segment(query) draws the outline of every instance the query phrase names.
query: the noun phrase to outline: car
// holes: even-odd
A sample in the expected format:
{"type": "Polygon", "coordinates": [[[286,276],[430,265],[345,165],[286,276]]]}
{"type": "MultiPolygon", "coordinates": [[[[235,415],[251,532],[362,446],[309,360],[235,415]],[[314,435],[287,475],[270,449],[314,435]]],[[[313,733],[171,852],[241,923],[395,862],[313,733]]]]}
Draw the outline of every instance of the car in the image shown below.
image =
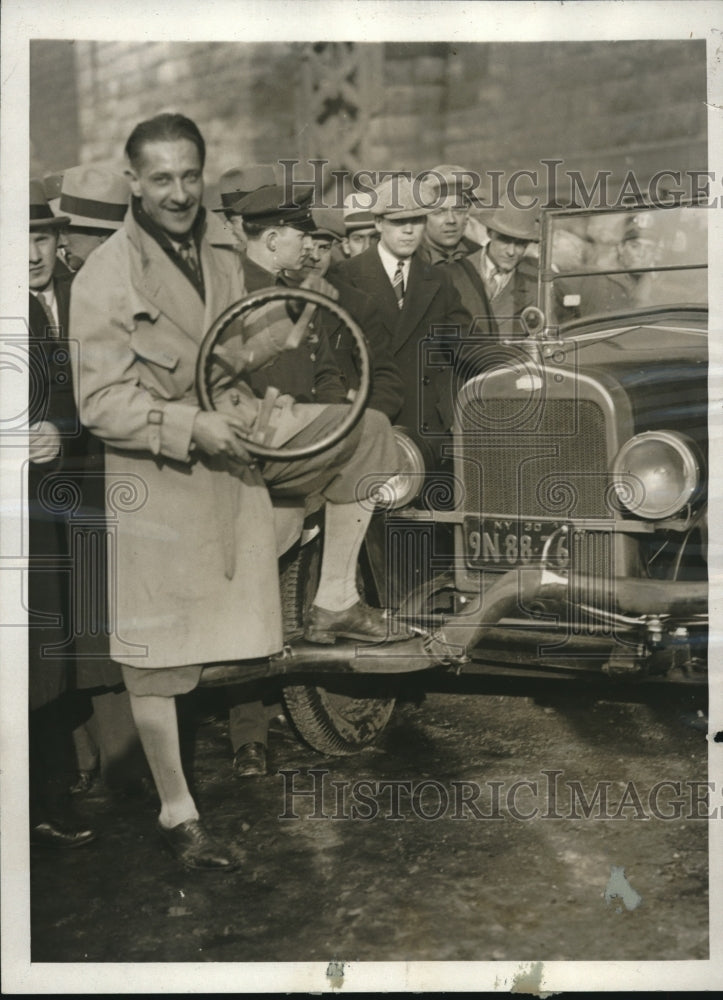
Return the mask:
{"type": "Polygon", "coordinates": [[[421,435],[396,429],[404,465],[393,479],[380,484],[360,571],[371,600],[397,610],[396,621],[414,630],[414,639],[372,650],[347,643],[321,650],[300,641],[299,619],[310,598],[322,535],[296,548],[281,567],[290,645],[272,672],[289,674],[284,697],[293,722],[308,743],[325,753],[350,753],[374,741],[389,720],[403,674],[427,668],[517,676],[584,677],[705,684],[707,677],[707,463],[708,459],[707,210],[703,205],[640,204],[608,209],[555,209],[544,213],[538,261],[538,302],[517,318],[519,331],[496,344],[465,331],[420,343],[420,352],[436,351],[441,367],[447,365],[453,428],[437,463],[421,435]]]}

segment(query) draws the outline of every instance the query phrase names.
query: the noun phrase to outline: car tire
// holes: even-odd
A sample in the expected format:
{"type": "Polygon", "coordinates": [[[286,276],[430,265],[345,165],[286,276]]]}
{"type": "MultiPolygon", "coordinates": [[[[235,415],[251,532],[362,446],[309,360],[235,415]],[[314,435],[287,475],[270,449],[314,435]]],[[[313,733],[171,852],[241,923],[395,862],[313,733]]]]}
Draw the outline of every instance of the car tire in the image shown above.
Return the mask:
{"type": "MultiPolygon", "coordinates": [[[[325,685],[305,684],[290,684],[284,687],[283,696],[288,715],[297,733],[310,747],[326,755],[341,756],[352,754],[374,743],[389,721],[395,705],[395,698],[380,687],[379,679],[357,675],[353,677],[333,677],[325,685]]],[[[299,547],[284,560],[280,575],[285,637],[289,641],[302,635],[304,611],[310,606],[317,587],[321,561],[322,537],[320,533],[308,543],[299,547]]]]}

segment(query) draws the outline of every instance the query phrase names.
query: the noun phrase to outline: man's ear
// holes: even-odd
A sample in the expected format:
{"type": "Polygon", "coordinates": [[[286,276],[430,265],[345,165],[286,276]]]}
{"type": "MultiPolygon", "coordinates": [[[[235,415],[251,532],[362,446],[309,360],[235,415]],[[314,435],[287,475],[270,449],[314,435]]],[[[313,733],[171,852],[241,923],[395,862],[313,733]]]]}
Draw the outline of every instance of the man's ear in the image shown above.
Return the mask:
{"type": "Polygon", "coordinates": [[[278,239],[278,233],[276,229],[268,229],[264,235],[264,242],[268,251],[272,253],[276,252],[278,239]]]}
{"type": "Polygon", "coordinates": [[[132,194],[136,197],[140,197],[141,193],[139,180],[135,171],[131,165],[128,165],[124,171],[124,175],[128,179],[132,194]]]}

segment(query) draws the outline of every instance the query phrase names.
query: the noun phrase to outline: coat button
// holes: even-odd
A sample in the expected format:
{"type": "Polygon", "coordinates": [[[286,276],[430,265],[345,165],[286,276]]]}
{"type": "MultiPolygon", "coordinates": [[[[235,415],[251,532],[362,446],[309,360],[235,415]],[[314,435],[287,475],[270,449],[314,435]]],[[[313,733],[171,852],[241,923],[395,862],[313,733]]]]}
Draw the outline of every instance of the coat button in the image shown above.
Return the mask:
{"type": "Polygon", "coordinates": [[[422,379],[422,384],[426,386],[429,385],[431,380],[430,377],[425,375],[422,379]]]}
{"type": "Polygon", "coordinates": [[[425,422],[421,424],[421,429],[424,433],[429,431],[429,427],[428,423],[425,422]]]}
{"type": "Polygon", "coordinates": [[[316,387],[311,389],[311,394],[315,396],[317,393],[316,387]]]}
{"type": "Polygon", "coordinates": [[[313,351],[310,355],[311,362],[316,360],[316,355],[313,351]]]}

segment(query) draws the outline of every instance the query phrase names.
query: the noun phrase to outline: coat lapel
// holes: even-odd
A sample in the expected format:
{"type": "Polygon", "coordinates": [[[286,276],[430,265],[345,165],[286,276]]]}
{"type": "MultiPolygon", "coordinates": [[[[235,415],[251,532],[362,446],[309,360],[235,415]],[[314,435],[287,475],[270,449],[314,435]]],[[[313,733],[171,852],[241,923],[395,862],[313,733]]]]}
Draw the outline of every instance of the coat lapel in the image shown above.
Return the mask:
{"type": "Polygon", "coordinates": [[[204,334],[204,304],[197,292],[151,236],[139,227],[129,211],[125,221],[129,239],[136,252],[131,257],[131,281],[142,300],[146,300],[153,308],[145,310],[152,319],[154,311],[162,313],[176,326],[198,343],[204,334]]]}
{"type": "Polygon", "coordinates": [[[398,317],[398,322],[392,342],[392,350],[397,353],[420,323],[437,291],[440,283],[431,265],[423,265],[416,253],[411,259],[408,285],[405,291],[404,305],[398,317]]]}

